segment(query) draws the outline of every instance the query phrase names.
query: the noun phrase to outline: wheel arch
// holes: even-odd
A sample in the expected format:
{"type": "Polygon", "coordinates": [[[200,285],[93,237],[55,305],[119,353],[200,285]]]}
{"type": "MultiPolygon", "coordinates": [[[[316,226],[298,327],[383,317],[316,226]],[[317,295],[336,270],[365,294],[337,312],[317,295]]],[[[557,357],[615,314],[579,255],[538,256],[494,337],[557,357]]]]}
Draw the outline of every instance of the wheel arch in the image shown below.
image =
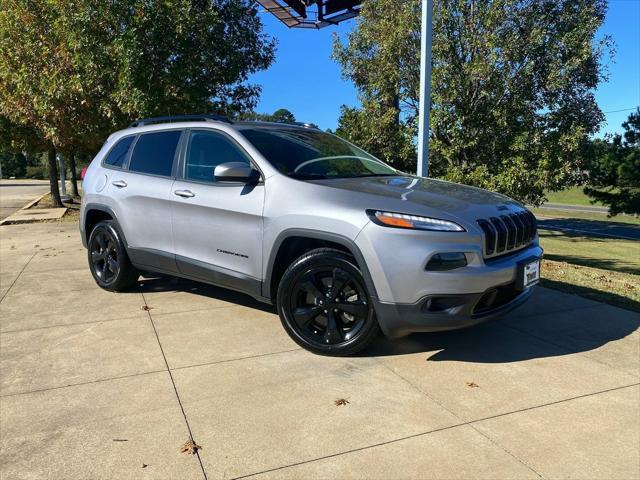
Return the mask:
{"type": "Polygon", "coordinates": [[[99,204],[91,203],[86,205],[83,221],[83,233],[82,240],[85,247],[87,247],[89,238],[93,229],[100,221],[111,220],[115,223],[118,229],[118,232],[121,236],[126,249],[128,246],[124,232],[118,222],[116,215],[110,207],[99,204]]]}
{"type": "Polygon", "coordinates": [[[267,265],[262,288],[262,296],[272,300],[276,293],[280,279],[291,262],[306,252],[314,249],[323,247],[336,248],[349,254],[354,258],[362,273],[370,296],[378,298],[375,287],[363,254],[353,240],[340,234],[309,229],[299,229],[295,228],[282,231],[273,243],[267,265]]]}

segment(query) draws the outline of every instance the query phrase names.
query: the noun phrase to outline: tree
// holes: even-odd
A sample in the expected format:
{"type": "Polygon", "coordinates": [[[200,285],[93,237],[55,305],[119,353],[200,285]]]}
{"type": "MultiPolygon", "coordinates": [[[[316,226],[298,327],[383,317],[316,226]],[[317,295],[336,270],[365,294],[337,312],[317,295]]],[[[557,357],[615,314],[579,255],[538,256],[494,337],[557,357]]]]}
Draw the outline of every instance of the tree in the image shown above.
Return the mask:
{"type": "MultiPolygon", "coordinates": [[[[610,49],[611,43],[608,37],[596,41],[595,35],[605,16],[606,0],[443,0],[434,3],[431,139],[431,174],[499,191],[526,202],[539,203],[544,199],[544,191],[558,189],[570,182],[591,134],[597,131],[603,116],[595,101],[593,90],[604,77],[603,57],[610,49]]],[[[343,44],[337,36],[334,43],[334,57],[342,66],[344,76],[355,83],[362,101],[360,109],[343,109],[339,132],[349,139],[362,140],[362,128],[368,131],[361,145],[400,168],[415,170],[415,141],[419,101],[420,0],[369,0],[364,3],[358,25],[343,44]]]]}
{"type": "Polygon", "coordinates": [[[33,128],[48,144],[51,176],[55,174],[55,156],[57,150],[68,155],[96,151],[110,131],[126,126],[132,119],[145,116],[214,111],[232,113],[252,108],[260,91],[259,87],[246,83],[250,73],[269,67],[273,59],[275,44],[263,31],[257,8],[250,0],[170,0],[162,2],[135,0],[115,0],[110,2],[51,0],[1,0],[0,17],[0,107],[0,113],[15,123],[33,128]]]}
{"type": "Polygon", "coordinates": [[[241,116],[243,119],[250,120],[254,120],[267,122],[286,123],[293,123],[297,121],[293,113],[288,110],[289,109],[281,108],[270,114],[265,114],[257,113],[252,111],[241,116]]]}
{"type": "Polygon", "coordinates": [[[594,200],[609,206],[609,215],[613,216],[621,213],[640,214],[640,107],[622,124],[624,131],[623,135],[616,134],[610,141],[599,141],[594,144],[594,160],[589,169],[589,180],[590,186],[583,190],[594,200]]]}
{"type": "Polygon", "coordinates": [[[0,157],[1,169],[3,177],[13,177],[20,178],[26,176],[27,167],[27,163],[25,155],[21,153],[7,152],[0,151],[0,157]]]}

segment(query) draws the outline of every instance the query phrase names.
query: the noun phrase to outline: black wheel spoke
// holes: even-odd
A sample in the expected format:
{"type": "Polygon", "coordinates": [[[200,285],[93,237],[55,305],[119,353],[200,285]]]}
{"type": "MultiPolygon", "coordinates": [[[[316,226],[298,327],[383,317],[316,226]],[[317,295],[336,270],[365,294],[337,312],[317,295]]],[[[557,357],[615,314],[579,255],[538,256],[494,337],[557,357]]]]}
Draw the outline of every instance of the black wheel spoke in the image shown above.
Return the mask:
{"type": "Polygon", "coordinates": [[[357,301],[355,302],[339,302],[334,304],[334,308],[346,313],[350,314],[358,318],[366,318],[369,310],[367,304],[361,301],[357,301]]]}
{"type": "Polygon", "coordinates": [[[348,273],[337,267],[333,269],[332,275],[331,288],[333,293],[332,298],[335,299],[348,282],[349,278],[348,273]]]}
{"type": "Polygon", "coordinates": [[[115,274],[117,273],[119,266],[118,262],[114,259],[111,257],[107,257],[107,258],[106,262],[110,271],[115,274]]]}
{"type": "Polygon", "coordinates": [[[336,321],[336,318],[333,312],[330,310],[327,314],[327,326],[325,331],[324,336],[325,343],[329,344],[333,344],[340,343],[343,339],[343,335],[336,321]]]}
{"type": "Polygon", "coordinates": [[[323,292],[324,288],[323,286],[317,279],[313,273],[308,273],[304,278],[300,286],[304,290],[310,294],[315,298],[323,298],[324,296],[323,292]]]}
{"type": "Polygon", "coordinates": [[[293,314],[296,321],[301,327],[305,327],[313,320],[323,311],[322,307],[315,305],[309,306],[297,307],[293,314]]]}
{"type": "Polygon", "coordinates": [[[104,259],[104,255],[100,252],[96,251],[92,251],[91,254],[92,261],[94,264],[104,259]]]}
{"type": "Polygon", "coordinates": [[[106,250],[107,246],[107,245],[105,241],[104,234],[99,234],[96,236],[96,240],[99,246],[101,251],[102,251],[106,250]]]}

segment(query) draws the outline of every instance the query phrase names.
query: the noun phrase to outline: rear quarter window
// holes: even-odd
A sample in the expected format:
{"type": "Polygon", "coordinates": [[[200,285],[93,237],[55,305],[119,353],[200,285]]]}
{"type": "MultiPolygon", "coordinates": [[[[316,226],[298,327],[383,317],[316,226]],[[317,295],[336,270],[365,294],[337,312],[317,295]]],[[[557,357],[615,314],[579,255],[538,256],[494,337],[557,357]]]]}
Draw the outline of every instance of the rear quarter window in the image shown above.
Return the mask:
{"type": "Polygon", "coordinates": [[[136,143],[132,154],[129,166],[130,171],[162,176],[171,176],[176,149],[181,135],[181,131],[165,131],[142,134],[136,143]]]}
{"type": "Polygon", "coordinates": [[[116,144],[109,152],[102,163],[113,167],[122,168],[128,152],[131,145],[135,137],[134,136],[131,136],[120,139],[116,144]]]}

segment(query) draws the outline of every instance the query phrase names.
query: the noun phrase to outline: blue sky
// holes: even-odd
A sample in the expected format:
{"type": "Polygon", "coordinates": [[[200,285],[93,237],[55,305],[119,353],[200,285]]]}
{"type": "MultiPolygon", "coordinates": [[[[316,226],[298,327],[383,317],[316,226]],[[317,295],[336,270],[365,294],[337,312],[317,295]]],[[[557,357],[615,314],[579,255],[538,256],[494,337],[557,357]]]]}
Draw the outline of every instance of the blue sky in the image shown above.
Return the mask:
{"type": "MultiPolygon", "coordinates": [[[[353,106],[358,104],[356,92],[351,82],[342,80],[340,67],[330,59],[333,32],[343,35],[352,29],[355,22],[350,20],[338,26],[316,31],[289,29],[271,15],[263,12],[262,17],[267,32],[279,39],[275,63],[266,71],[253,75],[251,81],[262,85],[263,91],[257,110],[268,114],[279,108],[286,108],[293,112],[298,120],[316,123],[322,128],[336,128],[341,104],[353,106]]],[[[613,37],[617,49],[613,63],[609,64],[610,80],[598,88],[596,94],[599,105],[604,112],[630,108],[640,105],[640,0],[610,0],[608,13],[599,35],[608,34],[613,37]]],[[[599,136],[607,132],[621,131],[621,125],[631,111],[606,113],[606,122],[602,127],[599,136]]]]}

